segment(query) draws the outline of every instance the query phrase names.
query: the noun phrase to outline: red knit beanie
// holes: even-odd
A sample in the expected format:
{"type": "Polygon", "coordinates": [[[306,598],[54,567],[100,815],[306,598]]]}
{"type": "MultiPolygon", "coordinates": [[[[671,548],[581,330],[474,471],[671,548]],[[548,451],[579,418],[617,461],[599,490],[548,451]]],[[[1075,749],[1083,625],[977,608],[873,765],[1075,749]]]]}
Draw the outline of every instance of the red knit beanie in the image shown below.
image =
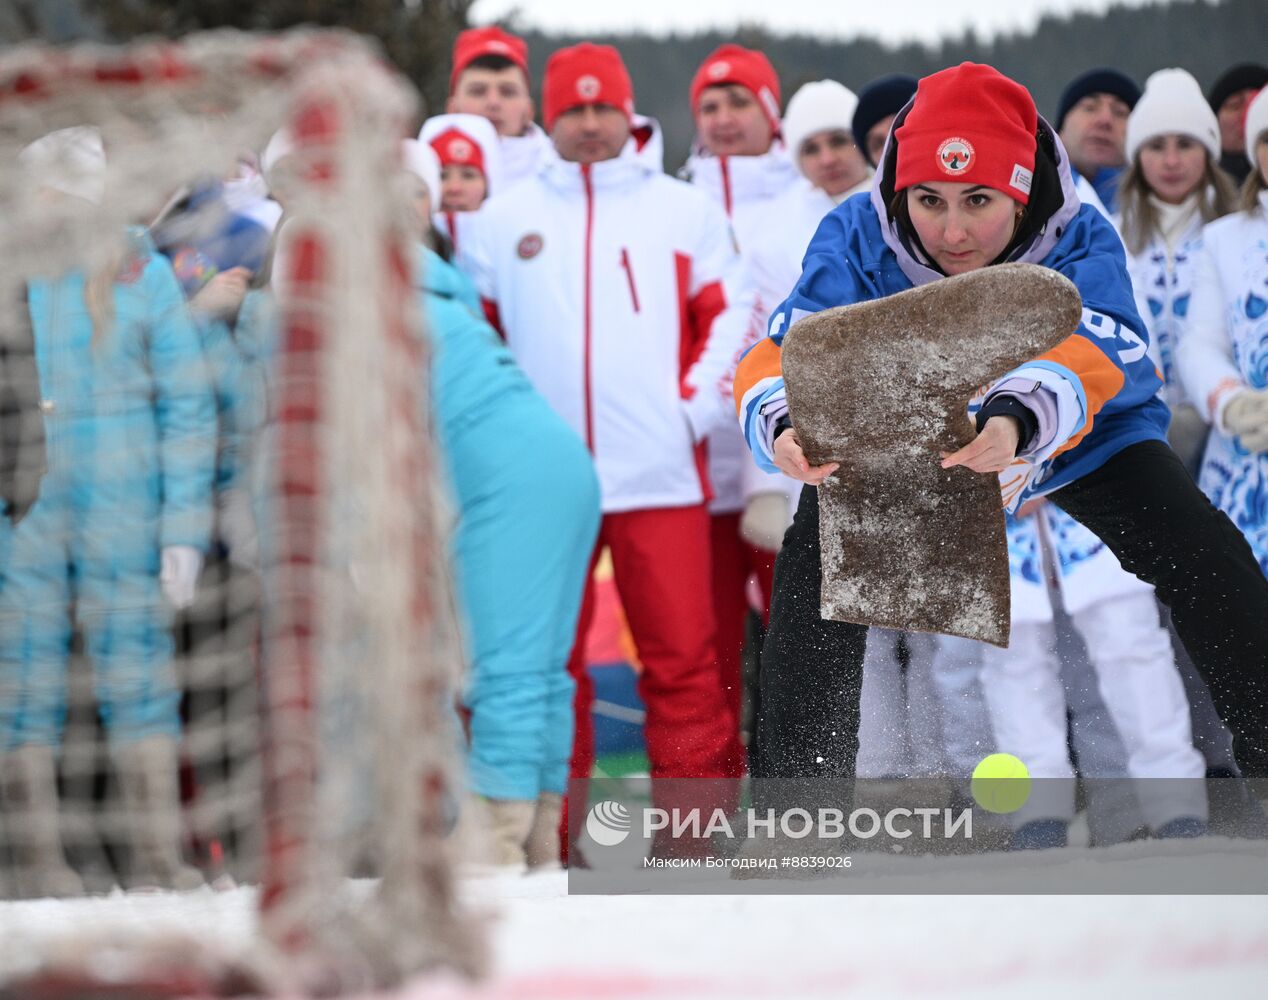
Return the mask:
{"type": "Polygon", "coordinates": [[[774,68],[763,53],[728,42],[715,50],[699,67],[691,83],[690,98],[693,115],[698,107],[702,92],[708,87],[735,84],[742,86],[754,94],[770,123],[773,131],[778,132],[780,127],[780,84],[774,68]]]}
{"type": "Polygon", "coordinates": [[[457,165],[474,167],[487,177],[482,149],[477,141],[456,128],[449,128],[430,140],[430,145],[436,153],[442,167],[457,165]]]}
{"type": "Polygon", "coordinates": [[[509,60],[521,69],[528,76],[528,52],[524,40],[497,27],[466,29],[458,35],[453,48],[453,65],[450,82],[450,92],[454,90],[461,72],[475,60],[484,56],[500,56],[509,60]]]}
{"type": "Polygon", "coordinates": [[[543,120],[546,130],[550,131],[558,117],[566,111],[579,106],[605,104],[619,108],[628,119],[632,117],[634,108],[632,83],[619,52],[610,45],[580,44],[554,52],[547,63],[543,83],[543,120]]]}
{"type": "Polygon", "coordinates": [[[949,181],[986,186],[1001,191],[1023,205],[1028,203],[1036,158],[1037,109],[1027,89],[988,66],[966,62],[920,80],[913,106],[894,136],[897,146],[895,186],[896,192],[920,183],[949,181]]]}

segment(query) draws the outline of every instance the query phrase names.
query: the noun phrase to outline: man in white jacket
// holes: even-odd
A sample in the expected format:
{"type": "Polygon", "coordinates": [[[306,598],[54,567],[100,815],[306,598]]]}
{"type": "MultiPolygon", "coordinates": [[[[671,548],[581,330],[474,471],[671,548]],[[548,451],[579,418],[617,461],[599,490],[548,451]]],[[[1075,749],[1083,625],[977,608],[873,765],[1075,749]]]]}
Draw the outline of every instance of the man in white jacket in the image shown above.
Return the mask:
{"type": "Polygon", "coordinates": [[[455,41],[447,112],[478,115],[492,122],[499,137],[502,182],[509,186],[534,175],[543,158],[550,151],[550,141],[544,131],[534,123],[534,105],[530,92],[527,46],[523,39],[494,26],[464,30],[455,41]]]}
{"type": "MultiPolygon", "coordinates": [[[[556,52],[548,63],[543,88],[544,120],[557,153],[510,195],[495,196],[482,209],[473,259],[485,307],[533,384],[584,440],[593,454],[601,483],[603,518],[598,545],[609,547],[618,591],[643,665],[639,688],[647,708],[645,732],[652,777],[731,777],[743,772],[736,722],[725,700],[715,660],[709,573],[708,487],[702,445],[709,432],[734,423],[725,399],[753,306],[738,290],[739,262],[723,212],[690,186],[666,176],[643,150],[652,139],[648,127],[631,128],[634,93],[621,57],[612,47],[582,44],[556,52]]],[[[573,777],[588,777],[594,757],[589,707],[594,693],[577,648],[569,666],[577,680],[577,728],[572,765],[573,777]]],[[[594,607],[588,592],[577,633],[584,636],[594,607]]]]}
{"type": "MultiPolygon", "coordinates": [[[[709,195],[729,217],[740,251],[746,255],[769,236],[758,224],[764,208],[799,179],[780,137],[780,86],[775,70],[762,52],[727,43],[710,54],[697,70],[691,85],[690,100],[697,133],[696,147],[682,171],[683,177],[709,195]]],[[[741,653],[749,604],[747,585],[750,577],[756,577],[764,612],[768,607],[777,538],[771,540],[772,531],[759,532],[758,545],[740,533],[747,502],[745,483],[753,462],[736,427],[729,425],[711,434],[708,443],[709,476],[715,491],[710,507],[713,603],[717,629],[717,652],[732,711],[738,716],[741,708],[741,653]]],[[[763,334],[762,307],[759,302],[744,346],[754,343],[763,334]]]]}

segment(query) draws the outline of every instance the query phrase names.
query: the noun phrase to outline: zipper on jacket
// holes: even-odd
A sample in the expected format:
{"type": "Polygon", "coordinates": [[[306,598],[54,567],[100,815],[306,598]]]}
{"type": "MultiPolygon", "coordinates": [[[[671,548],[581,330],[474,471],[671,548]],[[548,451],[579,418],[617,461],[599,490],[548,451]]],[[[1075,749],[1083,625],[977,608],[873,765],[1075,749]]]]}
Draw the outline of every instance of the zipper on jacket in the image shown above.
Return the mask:
{"type": "Polygon", "coordinates": [[[639,314],[640,308],[634,275],[632,268],[632,264],[627,247],[622,247],[621,252],[621,266],[625,270],[634,312],[639,314]]]}
{"type": "Polygon", "coordinates": [[[724,155],[719,157],[720,170],[722,185],[724,209],[729,221],[732,217],[732,196],[731,183],[729,173],[729,158],[724,155]]]}
{"type": "Polygon", "coordinates": [[[583,374],[586,444],[590,451],[594,452],[591,345],[592,337],[592,242],[593,216],[593,189],[589,164],[581,164],[581,171],[586,202],[584,250],[583,374]]]}

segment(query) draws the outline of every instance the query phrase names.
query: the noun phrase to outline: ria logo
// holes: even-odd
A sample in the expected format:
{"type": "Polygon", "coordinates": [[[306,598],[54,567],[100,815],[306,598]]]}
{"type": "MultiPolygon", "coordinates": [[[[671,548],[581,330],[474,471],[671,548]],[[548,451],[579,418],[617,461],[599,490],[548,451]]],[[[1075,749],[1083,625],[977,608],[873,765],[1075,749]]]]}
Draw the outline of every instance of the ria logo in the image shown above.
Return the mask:
{"type": "Polygon", "coordinates": [[[938,162],[943,171],[954,176],[961,175],[967,171],[974,161],[975,151],[969,140],[958,137],[945,139],[938,148],[937,153],[938,162]]]}
{"type": "Polygon", "coordinates": [[[599,846],[610,847],[618,845],[629,836],[631,824],[629,811],[621,803],[611,800],[604,800],[593,806],[586,818],[586,830],[592,840],[599,846]]]}

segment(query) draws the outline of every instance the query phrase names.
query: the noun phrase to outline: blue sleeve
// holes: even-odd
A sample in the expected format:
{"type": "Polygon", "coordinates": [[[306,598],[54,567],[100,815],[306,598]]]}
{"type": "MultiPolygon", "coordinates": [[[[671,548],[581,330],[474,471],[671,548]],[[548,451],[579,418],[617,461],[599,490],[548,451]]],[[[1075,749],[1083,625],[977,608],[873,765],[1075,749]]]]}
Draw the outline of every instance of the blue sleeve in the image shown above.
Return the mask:
{"type": "Polygon", "coordinates": [[[145,290],[148,297],[150,365],[155,389],[155,409],[162,474],[163,503],[160,530],[161,545],[189,545],[206,551],[212,532],[212,489],[215,467],[216,407],[199,337],[185,304],[181,288],[167,259],[156,253],[151,254],[145,270],[145,290]]]}
{"type": "Polygon", "coordinates": [[[245,366],[230,326],[221,319],[195,315],[195,322],[198,330],[215,400],[219,432],[216,464],[215,487],[219,491],[236,485],[241,473],[244,425],[243,419],[245,366]]]}

